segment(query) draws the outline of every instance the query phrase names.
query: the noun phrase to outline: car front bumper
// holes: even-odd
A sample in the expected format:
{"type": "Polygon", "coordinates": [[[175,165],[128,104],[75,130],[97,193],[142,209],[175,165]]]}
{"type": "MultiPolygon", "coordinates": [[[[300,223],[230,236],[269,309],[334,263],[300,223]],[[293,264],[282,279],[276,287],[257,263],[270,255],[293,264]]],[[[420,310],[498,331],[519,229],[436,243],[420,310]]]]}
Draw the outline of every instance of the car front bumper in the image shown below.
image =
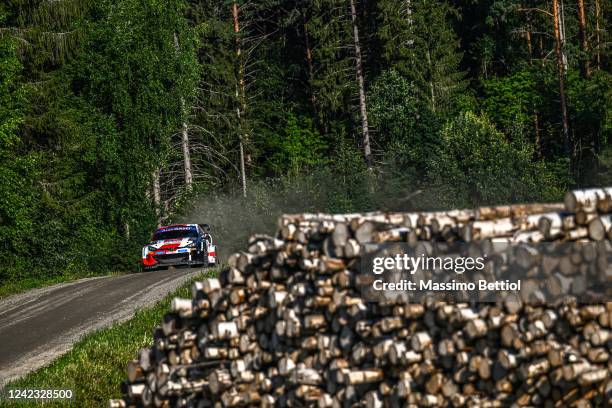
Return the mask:
{"type": "Polygon", "coordinates": [[[197,254],[196,251],[190,251],[188,252],[159,253],[153,252],[149,253],[146,257],[142,259],[143,266],[146,268],[151,268],[175,265],[190,265],[201,264],[203,263],[201,259],[196,259],[197,254]]]}

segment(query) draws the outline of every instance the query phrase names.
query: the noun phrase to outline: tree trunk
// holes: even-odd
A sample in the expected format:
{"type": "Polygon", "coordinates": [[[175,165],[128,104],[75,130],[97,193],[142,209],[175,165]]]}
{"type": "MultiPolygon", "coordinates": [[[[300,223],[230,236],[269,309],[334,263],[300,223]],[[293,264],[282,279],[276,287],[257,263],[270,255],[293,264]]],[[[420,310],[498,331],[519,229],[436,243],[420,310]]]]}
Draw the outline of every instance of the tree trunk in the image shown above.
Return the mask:
{"type": "Polygon", "coordinates": [[[587,78],[590,76],[590,72],[588,50],[588,43],[586,31],[586,16],[584,4],[584,0],[578,0],[579,27],[581,50],[583,54],[582,59],[581,69],[583,77],[587,78]]]}
{"type": "MultiPolygon", "coordinates": [[[[184,170],[184,177],[186,189],[191,190],[192,189],[193,179],[192,167],[190,155],[190,148],[188,132],[187,113],[184,96],[180,96],[180,107],[183,120],[181,132],[181,145],[183,158],[184,170]]],[[[174,46],[178,56],[179,48],[178,38],[175,32],[174,37],[174,46]]]]}
{"type": "Polygon", "coordinates": [[[539,115],[537,111],[538,110],[536,110],[533,117],[534,121],[535,139],[536,150],[536,154],[537,158],[541,158],[542,156],[542,145],[541,134],[539,124],[539,115]]]}
{"type": "Polygon", "coordinates": [[[309,85],[311,96],[310,100],[314,111],[316,115],[317,112],[316,97],[314,93],[312,83],[314,76],[313,60],[312,55],[312,51],[310,45],[310,40],[305,18],[302,13],[302,22],[304,33],[304,37],[306,52],[306,58],[308,69],[308,77],[309,85]]]}
{"type": "Polygon", "coordinates": [[[405,8],[404,11],[406,15],[407,20],[410,24],[412,23],[411,14],[412,16],[411,0],[405,0],[404,3],[405,8]]]}
{"type": "MultiPolygon", "coordinates": [[[[539,116],[538,112],[535,108],[533,115],[535,136],[536,156],[540,159],[542,156],[542,147],[540,131],[539,126],[539,116]]],[[[528,51],[529,57],[529,65],[531,66],[533,63],[533,48],[532,41],[531,24],[529,23],[525,33],[528,51]]]]}
{"type": "Polygon", "coordinates": [[[532,41],[530,27],[528,27],[528,28],[526,31],[526,38],[529,56],[529,61],[531,66],[532,60],[532,41]]]}
{"type": "MultiPolygon", "coordinates": [[[[427,50],[426,58],[427,56],[427,61],[429,68],[430,73],[429,71],[430,77],[428,83],[429,84],[431,101],[431,106],[432,112],[436,113],[436,104],[435,91],[433,81],[433,65],[431,59],[431,54],[429,48],[427,50]]],[[[486,76],[486,64],[485,66],[485,78],[486,76]]]]}
{"type": "Polygon", "coordinates": [[[241,179],[242,193],[243,197],[247,197],[246,177],[245,162],[244,146],[243,142],[242,137],[241,135],[239,143],[240,157],[240,167],[241,179]]]}
{"type": "MultiPolygon", "coordinates": [[[[414,21],[412,17],[413,11],[412,7],[411,0],[405,0],[403,3],[404,7],[402,11],[405,16],[405,20],[406,20],[408,26],[411,27],[414,21]]],[[[411,38],[405,41],[405,45],[407,45],[411,46],[414,44],[414,40],[412,36],[412,29],[411,32],[411,38]]]]}
{"type": "Polygon", "coordinates": [[[236,55],[238,66],[238,78],[236,90],[236,95],[240,105],[236,107],[239,130],[240,128],[239,137],[240,163],[241,181],[243,197],[247,197],[246,178],[245,153],[244,145],[248,142],[248,134],[243,130],[242,115],[246,109],[244,69],[241,59],[241,53],[242,55],[240,40],[239,36],[240,30],[238,14],[239,14],[238,4],[234,1],[232,5],[232,10],[236,46],[236,55]]]}
{"type": "Polygon", "coordinates": [[[372,168],[372,162],[370,141],[366,102],[364,79],[361,50],[359,39],[359,34],[357,24],[357,14],[354,0],[350,0],[351,12],[351,17],[353,29],[353,36],[356,61],[356,73],[359,89],[359,99],[363,138],[363,146],[366,165],[370,171],[372,168]]]}
{"type": "Polygon", "coordinates": [[[566,37],[565,22],[564,5],[563,0],[557,0],[558,10],[559,31],[561,48],[561,52],[563,64],[563,68],[566,75],[568,71],[568,63],[567,56],[565,48],[566,44],[566,37]]]}
{"type": "Polygon", "coordinates": [[[564,152],[569,158],[570,154],[569,123],[566,103],[565,90],[565,74],[566,72],[564,60],[563,45],[563,39],[561,29],[561,21],[559,0],[553,0],[553,13],[555,37],[555,49],[557,57],[557,63],[559,82],[559,92],[561,109],[563,141],[564,145],[564,152]]]}
{"type": "MultiPolygon", "coordinates": [[[[188,190],[192,190],[193,178],[191,162],[190,153],[190,148],[187,123],[183,122],[182,126],[181,137],[181,144],[183,157],[184,167],[184,176],[186,188],[188,190]]],[[[184,107],[184,100],[185,99],[181,98],[181,102],[184,107]]]]}
{"type": "Polygon", "coordinates": [[[160,172],[159,167],[153,171],[152,176],[153,203],[155,208],[155,211],[157,219],[158,227],[160,224],[161,216],[160,212],[161,204],[160,178],[160,172]]]}
{"type": "Polygon", "coordinates": [[[546,53],[544,49],[543,38],[543,37],[541,34],[539,37],[539,56],[541,68],[544,69],[545,67],[545,63],[546,53]]]}
{"type": "MultiPolygon", "coordinates": [[[[540,128],[538,111],[534,108],[533,115],[533,122],[535,134],[536,157],[542,157],[542,142],[540,134],[540,128]]],[[[533,65],[533,46],[531,38],[531,20],[529,16],[527,16],[527,28],[525,31],[525,39],[527,42],[527,51],[529,54],[529,65],[533,65]]]]}
{"type": "Polygon", "coordinates": [[[601,68],[601,54],[600,31],[600,12],[601,14],[599,0],[595,0],[595,5],[596,33],[596,53],[597,69],[600,70],[601,68]]]}

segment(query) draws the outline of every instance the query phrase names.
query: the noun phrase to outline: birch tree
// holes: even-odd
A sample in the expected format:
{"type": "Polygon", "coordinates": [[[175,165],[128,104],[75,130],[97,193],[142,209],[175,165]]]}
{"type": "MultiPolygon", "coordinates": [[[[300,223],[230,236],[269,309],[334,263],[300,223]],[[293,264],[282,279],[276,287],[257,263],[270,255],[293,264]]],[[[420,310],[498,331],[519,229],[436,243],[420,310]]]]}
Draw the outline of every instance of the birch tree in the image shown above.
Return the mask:
{"type": "Polygon", "coordinates": [[[359,31],[357,23],[357,13],[355,5],[355,0],[350,0],[351,17],[353,36],[353,42],[355,54],[355,67],[359,93],[359,107],[361,120],[362,134],[362,142],[366,164],[369,170],[372,170],[372,155],[370,141],[370,134],[368,122],[365,86],[363,67],[362,55],[359,36],[359,31]]]}
{"type": "Polygon", "coordinates": [[[241,33],[240,28],[239,14],[240,8],[235,0],[232,4],[232,9],[233,25],[235,37],[235,47],[237,70],[236,99],[238,103],[236,107],[236,113],[239,130],[240,173],[243,198],[247,196],[246,174],[245,155],[245,144],[247,144],[249,138],[243,122],[243,116],[246,111],[246,101],[245,86],[244,65],[240,37],[241,33]]]}
{"type": "MultiPolygon", "coordinates": [[[[184,96],[180,94],[179,100],[181,116],[182,116],[181,133],[181,150],[183,158],[184,176],[185,186],[188,191],[192,190],[193,178],[191,156],[188,129],[187,118],[188,114],[184,96]]],[[[174,32],[174,45],[178,57],[179,53],[179,44],[177,35],[174,32]]]]}
{"type": "Polygon", "coordinates": [[[160,175],[160,169],[156,168],[152,173],[152,182],[151,186],[152,190],[152,198],[158,227],[161,224],[162,215],[161,212],[161,198],[160,175]]]}

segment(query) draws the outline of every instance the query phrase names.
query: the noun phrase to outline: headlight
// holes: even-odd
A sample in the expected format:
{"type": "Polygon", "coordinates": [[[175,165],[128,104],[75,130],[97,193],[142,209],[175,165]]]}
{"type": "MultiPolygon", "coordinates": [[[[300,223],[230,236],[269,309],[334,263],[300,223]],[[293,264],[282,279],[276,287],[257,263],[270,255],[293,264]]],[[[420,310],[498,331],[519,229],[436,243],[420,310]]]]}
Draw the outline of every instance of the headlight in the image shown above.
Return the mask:
{"type": "Polygon", "coordinates": [[[186,246],[184,247],[191,248],[195,248],[196,246],[196,242],[194,241],[188,241],[186,246]]]}
{"type": "Polygon", "coordinates": [[[144,246],[142,252],[142,257],[145,258],[149,252],[152,252],[156,250],[156,248],[152,246],[144,246]]]}

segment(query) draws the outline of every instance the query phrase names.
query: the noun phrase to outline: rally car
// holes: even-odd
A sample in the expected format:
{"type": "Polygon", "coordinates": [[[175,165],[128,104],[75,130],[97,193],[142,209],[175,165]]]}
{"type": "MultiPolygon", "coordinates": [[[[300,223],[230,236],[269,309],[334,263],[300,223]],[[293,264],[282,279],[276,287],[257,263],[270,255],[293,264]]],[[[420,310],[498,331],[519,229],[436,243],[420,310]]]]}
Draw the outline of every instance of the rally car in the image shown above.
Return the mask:
{"type": "Polygon", "coordinates": [[[145,269],[152,269],[158,267],[173,265],[188,265],[207,266],[217,264],[216,247],[213,243],[210,228],[207,224],[174,224],[160,227],[154,233],[150,243],[144,246],[142,252],[142,263],[145,269]]]}

